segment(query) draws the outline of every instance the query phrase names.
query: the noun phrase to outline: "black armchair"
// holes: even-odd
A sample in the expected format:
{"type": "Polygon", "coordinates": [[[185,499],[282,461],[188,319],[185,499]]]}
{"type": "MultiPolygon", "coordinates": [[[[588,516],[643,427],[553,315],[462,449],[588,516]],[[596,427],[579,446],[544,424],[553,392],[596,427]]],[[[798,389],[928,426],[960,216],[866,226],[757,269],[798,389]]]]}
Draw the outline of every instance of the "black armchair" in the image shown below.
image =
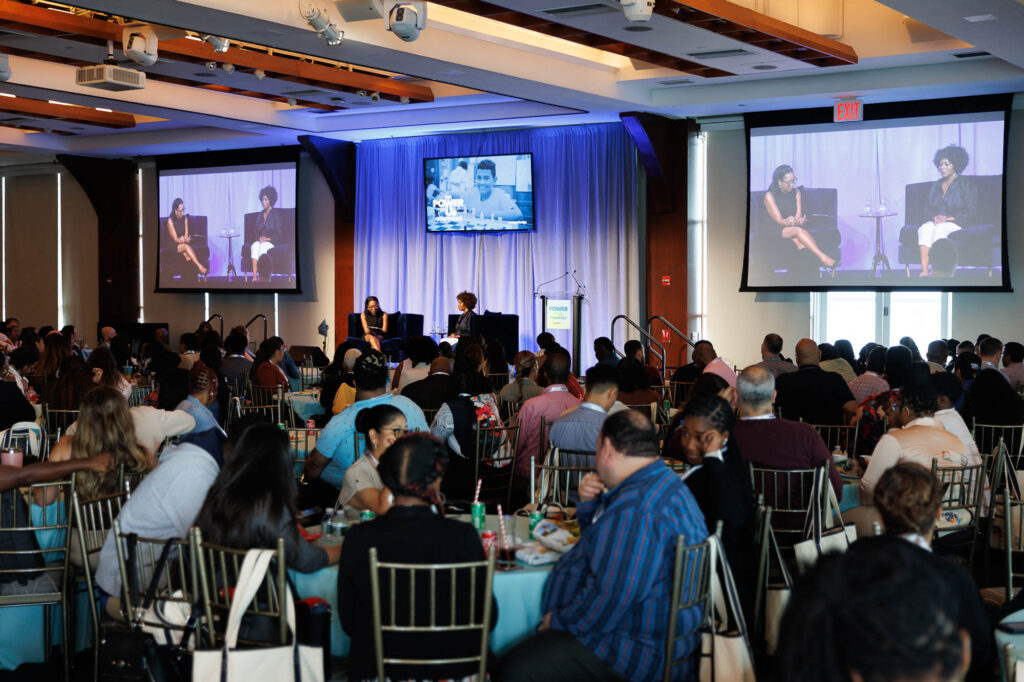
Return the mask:
{"type": "MultiPolygon", "coordinates": [[[[986,176],[961,176],[962,180],[972,182],[977,190],[977,215],[970,225],[960,225],[961,229],[951,234],[949,238],[957,246],[958,266],[981,267],[991,270],[1002,263],[1001,247],[1003,175],[986,176]]],[[[910,276],[910,264],[920,264],[920,251],[918,243],[918,230],[921,225],[933,218],[928,212],[928,197],[934,181],[906,184],[905,205],[906,223],[900,232],[899,262],[906,266],[906,275],[910,276]]]]}
{"type": "MultiPolygon", "coordinates": [[[[749,282],[761,282],[773,280],[776,272],[784,270],[790,278],[804,281],[819,270],[820,261],[807,249],[798,249],[791,240],[779,238],[780,228],[770,217],[764,205],[765,190],[750,193],[750,213],[749,282]]],[[[840,259],[842,238],[837,225],[837,190],[833,188],[812,188],[800,187],[802,211],[807,220],[803,226],[812,236],[820,249],[832,258],[840,259]]]]}
{"type": "MultiPolygon", "coordinates": [[[[159,221],[160,246],[159,263],[161,279],[168,279],[176,277],[195,276],[197,272],[196,268],[185,261],[184,255],[177,253],[177,244],[172,241],[167,229],[168,217],[161,217],[159,221]]],[[[208,269],[210,264],[210,254],[207,239],[207,216],[188,215],[188,231],[192,238],[190,245],[202,265],[208,269]]]]}
{"type": "MultiPolygon", "coordinates": [[[[296,254],[294,242],[283,240],[294,238],[296,209],[292,208],[274,208],[273,211],[278,212],[283,216],[284,230],[285,234],[283,239],[275,244],[273,248],[260,258],[258,266],[261,273],[267,273],[292,277],[296,276],[296,254]]],[[[252,275],[251,252],[252,244],[256,241],[257,219],[261,211],[244,214],[244,222],[243,243],[241,249],[241,262],[240,271],[252,275]]]]}
{"type": "MultiPolygon", "coordinates": [[[[388,314],[388,331],[381,342],[382,352],[392,361],[401,361],[404,357],[402,346],[407,338],[423,335],[423,315],[417,314],[395,312],[388,314]]],[[[348,313],[348,335],[347,342],[364,350],[369,350],[370,345],[362,339],[363,335],[360,317],[361,313],[348,313]]]]}
{"type": "MultiPolygon", "coordinates": [[[[505,349],[506,361],[511,365],[515,355],[519,352],[519,315],[510,315],[494,312],[486,311],[482,314],[474,315],[470,321],[471,334],[480,334],[487,343],[495,339],[500,340],[505,349]]],[[[448,333],[453,334],[458,322],[460,314],[448,314],[448,333]]]]}

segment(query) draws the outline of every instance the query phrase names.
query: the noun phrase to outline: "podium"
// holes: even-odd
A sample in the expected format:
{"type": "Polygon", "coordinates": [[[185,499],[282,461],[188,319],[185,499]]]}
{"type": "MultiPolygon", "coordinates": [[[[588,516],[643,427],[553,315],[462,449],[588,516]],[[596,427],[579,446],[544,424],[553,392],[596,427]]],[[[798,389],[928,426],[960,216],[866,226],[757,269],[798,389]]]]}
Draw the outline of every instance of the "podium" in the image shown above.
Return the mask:
{"type": "Polygon", "coordinates": [[[577,377],[581,375],[580,371],[582,320],[582,307],[584,299],[584,294],[578,292],[555,292],[535,293],[535,297],[539,298],[541,302],[541,329],[545,332],[553,330],[561,331],[570,330],[571,339],[572,371],[577,377]]]}

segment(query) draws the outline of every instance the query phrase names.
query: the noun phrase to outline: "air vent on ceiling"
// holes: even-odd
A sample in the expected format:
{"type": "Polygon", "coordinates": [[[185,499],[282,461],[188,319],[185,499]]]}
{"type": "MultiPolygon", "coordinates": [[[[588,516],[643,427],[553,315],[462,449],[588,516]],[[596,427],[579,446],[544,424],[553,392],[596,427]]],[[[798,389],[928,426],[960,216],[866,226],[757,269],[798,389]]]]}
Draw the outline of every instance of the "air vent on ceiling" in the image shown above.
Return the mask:
{"type": "Polygon", "coordinates": [[[693,83],[694,81],[691,79],[682,78],[684,79],[673,79],[658,81],[658,85],[664,87],[675,87],[693,83]]]}
{"type": "Polygon", "coordinates": [[[555,17],[564,18],[590,16],[611,13],[621,13],[621,9],[602,3],[587,3],[585,4],[540,10],[540,13],[555,17]]]}
{"type": "Polygon", "coordinates": [[[754,54],[744,49],[737,49],[705,51],[701,52],[689,53],[688,57],[699,60],[740,57],[754,54]]]}
{"type": "Polygon", "coordinates": [[[974,51],[972,52],[967,52],[955,54],[953,56],[959,59],[964,59],[990,56],[990,53],[985,51],[974,51]]]}

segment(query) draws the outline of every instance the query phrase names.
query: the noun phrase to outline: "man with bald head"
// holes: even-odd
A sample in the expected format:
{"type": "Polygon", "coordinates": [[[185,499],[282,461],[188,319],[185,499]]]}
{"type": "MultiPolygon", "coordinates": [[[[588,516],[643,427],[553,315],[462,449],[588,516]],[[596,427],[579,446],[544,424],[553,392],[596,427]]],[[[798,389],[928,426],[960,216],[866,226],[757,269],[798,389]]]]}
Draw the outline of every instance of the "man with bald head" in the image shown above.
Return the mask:
{"type": "Polygon", "coordinates": [[[839,425],[848,423],[856,413],[857,404],[847,382],[838,374],[822,370],[819,366],[821,353],[813,339],[804,338],[797,343],[795,353],[798,371],[782,375],[777,378],[777,405],[781,408],[783,417],[820,425],[839,425]]]}
{"type": "Polygon", "coordinates": [[[116,335],[116,331],[113,327],[105,326],[100,331],[100,340],[97,347],[103,347],[110,348],[111,342],[116,335]]]}
{"type": "Polygon", "coordinates": [[[781,354],[783,346],[783,338],[779,335],[774,333],[770,333],[765,336],[761,346],[761,350],[762,362],[755,365],[769,370],[775,378],[784,373],[795,372],[799,368],[791,362],[782,359],[781,354]]]}
{"type": "Polygon", "coordinates": [[[759,365],[754,365],[742,370],[737,379],[737,389],[739,420],[735,423],[732,435],[744,460],[756,466],[777,469],[810,469],[828,462],[830,480],[838,498],[842,497],[842,479],[832,460],[827,446],[817,431],[808,424],[774,417],[773,404],[776,397],[775,385],[776,380],[771,371],[759,365]]]}
{"type": "Polygon", "coordinates": [[[703,367],[702,374],[709,373],[718,375],[732,387],[736,386],[736,375],[732,368],[718,356],[712,344],[707,343],[695,346],[692,355],[694,362],[703,367]]]}

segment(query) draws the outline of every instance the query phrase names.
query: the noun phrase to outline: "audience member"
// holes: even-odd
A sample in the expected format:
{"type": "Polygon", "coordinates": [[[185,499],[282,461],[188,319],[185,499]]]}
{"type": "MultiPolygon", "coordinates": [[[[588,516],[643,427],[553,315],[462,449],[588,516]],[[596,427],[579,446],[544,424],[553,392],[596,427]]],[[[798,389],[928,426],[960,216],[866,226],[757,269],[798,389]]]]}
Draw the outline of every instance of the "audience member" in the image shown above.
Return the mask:
{"type": "Polygon", "coordinates": [[[44,337],[44,348],[37,373],[47,378],[48,380],[56,375],[66,357],[70,354],[69,347],[64,336],[58,332],[52,331],[44,337]]]}
{"type": "Polygon", "coordinates": [[[250,426],[242,435],[236,447],[237,455],[228,459],[209,489],[194,524],[199,527],[204,541],[240,549],[276,549],[278,537],[284,539],[287,567],[302,573],[313,573],[328,564],[338,563],[341,546],[333,545],[319,546],[306,541],[299,533],[292,458],[288,448],[288,434],[271,423],[261,423],[250,426]]]}
{"type": "Polygon", "coordinates": [[[778,392],[777,404],[781,409],[783,417],[794,420],[798,419],[812,424],[827,425],[837,425],[847,423],[849,419],[856,414],[857,405],[847,383],[840,375],[833,372],[826,372],[819,367],[821,352],[813,340],[805,338],[797,343],[795,356],[799,371],[779,376],[776,384],[778,392]]]}
{"type": "Polygon", "coordinates": [[[909,349],[912,355],[912,362],[916,363],[925,361],[921,355],[916,342],[910,336],[904,336],[899,340],[899,344],[909,349]]]}
{"type": "Polygon", "coordinates": [[[1003,345],[1001,341],[994,337],[988,336],[977,345],[977,353],[981,360],[981,371],[988,370],[993,370],[999,372],[999,374],[1009,381],[1009,377],[1003,371],[999,369],[999,365],[1003,351],[1003,345]]]}
{"type": "Polygon", "coordinates": [[[536,382],[539,372],[539,363],[535,355],[529,351],[521,351],[514,357],[515,378],[508,384],[502,388],[499,394],[499,403],[503,407],[509,404],[519,404],[540,394],[543,390],[536,382]]]}
{"type": "Polygon", "coordinates": [[[1019,393],[1024,389],[1024,345],[1017,342],[1009,342],[1004,346],[1002,360],[1004,374],[1009,380],[1012,388],[1019,393]]]}
{"type": "Polygon", "coordinates": [[[867,359],[865,371],[848,385],[857,404],[862,404],[866,399],[890,390],[889,384],[882,376],[885,370],[885,366],[887,351],[885,347],[879,345],[871,350],[867,359]]]}
{"type": "Polygon", "coordinates": [[[736,375],[734,371],[725,361],[718,357],[714,347],[709,343],[705,345],[695,346],[693,352],[694,361],[698,364],[703,367],[702,373],[708,373],[715,374],[723,378],[731,387],[735,387],[736,381],[736,375]]]}
{"type": "Polygon", "coordinates": [[[959,438],[964,448],[963,452],[968,455],[976,456],[980,454],[974,438],[960,414],[954,409],[954,405],[959,399],[962,393],[962,387],[960,381],[953,375],[944,371],[931,374],[931,385],[936,392],[937,406],[934,417],[943,427],[948,432],[959,438]]]}
{"type": "Polygon", "coordinates": [[[358,518],[362,510],[370,510],[380,517],[392,506],[391,492],[385,488],[378,472],[380,458],[393,443],[407,433],[405,415],[393,405],[381,404],[360,411],[356,418],[356,430],[363,437],[366,445],[365,453],[346,470],[343,484],[334,508],[342,507],[349,518],[358,518]]]}
{"type": "Polygon", "coordinates": [[[839,339],[833,344],[839,358],[846,360],[857,376],[863,373],[863,368],[858,369],[858,364],[857,359],[854,355],[852,344],[849,340],[843,339],[839,339]]]}
{"type": "Polygon", "coordinates": [[[224,345],[227,354],[221,365],[221,371],[225,378],[239,387],[243,387],[246,375],[250,373],[253,363],[246,355],[247,340],[244,335],[233,332],[225,339],[224,345]]]}
{"type": "Polygon", "coordinates": [[[101,327],[99,340],[97,344],[97,348],[110,348],[111,342],[117,334],[115,329],[110,326],[101,327]]]}
{"type": "Polygon", "coordinates": [[[352,386],[354,385],[350,366],[346,367],[345,360],[347,351],[352,348],[347,341],[337,345],[332,361],[321,371],[321,384],[320,403],[325,409],[327,416],[333,414],[333,403],[339,388],[343,383],[352,386]]]}
{"type": "MultiPolygon", "coordinates": [[[[506,375],[506,379],[509,372],[509,364],[506,357],[504,346],[500,340],[496,339],[490,339],[484,348],[485,358],[485,364],[483,370],[485,376],[490,375],[506,375]]],[[[495,385],[496,391],[499,385],[495,385]]]]}
{"type": "Polygon", "coordinates": [[[950,578],[937,573],[922,552],[907,542],[881,543],[872,540],[853,552],[826,554],[796,582],[783,615],[774,662],[776,679],[791,682],[962,682],[970,661],[970,635],[958,626],[957,600],[949,586],[950,578]],[[815,645],[825,637],[828,644],[815,645]]]}
{"type": "Polygon", "coordinates": [[[619,376],[619,394],[618,399],[626,405],[648,407],[652,403],[661,403],[661,393],[650,387],[648,375],[642,363],[634,357],[628,356],[619,361],[617,368],[619,376]]]}
{"type": "Polygon", "coordinates": [[[120,392],[127,400],[130,396],[132,389],[130,382],[123,375],[109,347],[98,347],[91,352],[87,358],[86,365],[92,374],[92,380],[95,385],[110,387],[120,392]]]}
{"type": "MultiPolygon", "coordinates": [[[[503,660],[500,680],[609,680],[614,679],[651,680],[660,678],[665,662],[665,646],[676,544],[680,534],[685,545],[699,544],[707,535],[705,521],[689,489],[659,458],[657,431],[652,422],[639,413],[629,410],[608,417],[602,428],[596,458],[597,473],[586,474],[580,482],[578,514],[582,535],[573,550],[564,554],[552,570],[546,584],[542,604],[543,617],[537,633],[511,650],[503,660]]],[[[701,640],[698,630],[703,621],[702,607],[694,606],[676,614],[680,636],[674,652],[678,659],[696,650],[701,640]]],[[[682,680],[695,674],[694,659],[678,669],[682,680]]]]}
{"type": "Polygon", "coordinates": [[[835,347],[827,343],[823,343],[818,346],[820,353],[819,367],[824,371],[838,373],[848,384],[856,378],[856,374],[852,366],[844,359],[839,357],[835,347]]]}
{"type": "Polygon", "coordinates": [[[677,369],[671,377],[671,381],[676,382],[691,383],[696,381],[702,374],[704,366],[701,362],[707,356],[698,356],[697,352],[699,348],[705,345],[711,346],[710,341],[704,340],[698,340],[694,344],[690,352],[691,362],[684,366],[677,369]]]}
{"type": "MultiPolygon", "coordinates": [[[[699,377],[690,388],[686,396],[680,402],[680,407],[693,400],[703,396],[721,396],[731,402],[735,402],[735,390],[730,387],[723,378],[715,374],[704,374],[699,377]]],[[[678,428],[684,418],[681,408],[669,422],[663,444],[663,456],[679,461],[685,461],[685,454],[682,449],[680,441],[681,436],[678,432],[678,428]]]]}
{"type": "Polygon", "coordinates": [[[65,410],[78,410],[84,396],[96,385],[92,381],[92,375],[81,358],[76,355],[69,355],[61,361],[60,369],[55,379],[48,380],[45,387],[46,393],[45,402],[50,409],[65,410]]]}
{"type": "Polygon", "coordinates": [[[566,412],[556,419],[549,432],[549,439],[555,447],[564,450],[595,452],[601,427],[611,408],[617,400],[619,391],[619,375],[616,370],[606,365],[597,364],[586,371],[586,391],[583,402],[577,407],[566,412]]]}
{"type": "MultiPolygon", "coordinates": [[[[733,408],[722,397],[710,396],[688,402],[683,410],[684,422],[680,427],[682,447],[690,468],[682,476],[702,512],[709,533],[714,533],[718,523],[722,523],[722,544],[729,562],[746,616],[753,617],[755,575],[754,536],[755,502],[752,488],[750,466],[744,459],[737,441],[729,442],[734,422],[733,408]]],[[[770,378],[772,374],[762,368],[754,368],[770,378]]]]}
{"type": "Polygon", "coordinates": [[[177,405],[175,409],[186,412],[192,416],[195,421],[194,432],[202,432],[210,430],[222,432],[216,417],[208,407],[216,404],[217,399],[218,381],[215,372],[202,361],[196,361],[189,373],[189,396],[177,405]]]}
{"type": "Polygon", "coordinates": [[[558,347],[555,337],[549,332],[541,332],[536,338],[536,342],[539,350],[534,355],[537,361],[538,366],[543,364],[547,350],[550,346],[558,347]]]}
{"type": "MultiPolygon", "coordinates": [[[[397,440],[382,456],[378,470],[383,485],[394,493],[394,504],[386,513],[371,521],[353,526],[345,538],[338,575],[338,608],[342,627],[351,639],[351,652],[348,661],[348,679],[359,680],[375,678],[369,548],[376,548],[379,561],[409,564],[430,564],[478,561],[485,557],[477,531],[466,522],[444,518],[439,494],[447,463],[447,452],[443,444],[427,434],[411,434],[397,440]]],[[[417,659],[437,658],[442,650],[446,658],[470,657],[479,653],[480,639],[478,632],[468,631],[452,633],[398,633],[386,639],[392,655],[417,659]]],[[[410,594],[407,582],[399,582],[392,593],[406,615],[414,598],[416,623],[421,624],[433,614],[440,622],[449,622],[451,598],[447,581],[438,581],[434,601],[427,581],[418,581],[415,594],[410,594]]],[[[389,679],[411,679],[464,678],[477,672],[476,664],[457,663],[449,666],[393,665],[388,668],[389,679]]],[[[476,579],[476,619],[481,617],[485,585],[482,572],[476,579]]],[[[459,602],[465,604],[470,583],[463,572],[459,602]]],[[[492,598],[490,627],[498,622],[497,601],[492,598]]],[[[464,618],[470,613],[467,606],[460,616],[464,618]]],[[[382,589],[385,600],[389,591],[382,589]]]]}
{"type": "Polygon", "coordinates": [[[926,358],[931,372],[933,373],[945,371],[945,366],[949,351],[945,341],[941,339],[929,343],[926,354],[926,358]]]}
{"type": "Polygon", "coordinates": [[[530,460],[539,461],[546,450],[547,434],[540,434],[542,417],[549,427],[566,411],[577,406],[580,400],[570,393],[566,385],[570,372],[571,360],[569,354],[559,349],[548,356],[544,366],[545,372],[550,383],[542,394],[524,402],[518,414],[519,433],[517,450],[515,460],[515,477],[521,490],[525,490],[528,486],[527,480],[530,472],[530,460]]]}
{"type": "Polygon", "coordinates": [[[451,385],[451,361],[443,357],[438,357],[431,361],[428,375],[425,379],[409,384],[401,391],[401,395],[407,397],[422,409],[436,412],[443,405],[449,394],[451,385]]]}
{"type": "Polygon", "coordinates": [[[932,543],[946,488],[929,470],[917,464],[907,462],[898,464],[884,473],[875,489],[874,502],[884,522],[885,536],[865,538],[851,545],[848,556],[855,561],[865,553],[886,552],[895,545],[912,547],[918,561],[931,567],[949,588],[952,609],[950,614],[959,630],[969,633],[971,646],[970,667],[966,678],[968,682],[992,682],[994,671],[994,643],[992,630],[974,581],[965,568],[955,561],[932,553],[932,543]]]}
{"type": "Polygon", "coordinates": [[[962,412],[965,422],[977,424],[1002,425],[1017,425],[1024,424],[1024,400],[1014,391],[1006,377],[990,368],[978,372],[967,388],[962,412]]]}
{"type": "Polygon", "coordinates": [[[392,382],[393,389],[400,393],[407,385],[426,378],[429,374],[430,363],[438,356],[437,344],[428,336],[409,337],[404,344],[406,357],[399,365],[395,372],[395,376],[392,382]]]}
{"type": "Polygon", "coordinates": [[[193,333],[183,333],[179,339],[179,353],[180,357],[179,364],[179,368],[186,370],[190,370],[192,365],[199,357],[200,344],[198,336],[193,333]]]}
{"type": "Polygon", "coordinates": [[[342,362],[344,372],[335,392],[331,408],[331,414],[338,414],[355,402],[357,391],[354,376],[354,368],[357,361],[362,355],[362,350],[355,348],[350,348],[345,353],[342,362]]]}
{"type": "Polygon", "coordinates": [[[273,336],[265,339],[260,345],[251,371],[253,386],[273,387],[282,386],[287,390],[289,386],[288,377],[279,365],[285,356],[285,343],[280,337],[273,336]]]}
{"type": "Polygon", "coordinates": [[[612,341],[606,337],[598,337],[593,344],[594,352],[597,359],[598,363],[605,364],[613,367],[617,366],[620,358],[614,347],[612,341]]]}
{"type": "Polygon", "coordinates": [[[797,367],[791,362],[782,359],[781,354],[783,346],[783,340],[781,336],[775,333],[771,333],[765,336],[760,349],[762,360],[758,365],[765,368],[772,373],[775,378],[781,374],[797,371],[797,367]]]}
{"type": "Polygon", "coordinates": [[[776,396],[775,380],[770,371],[756,364],[740,372],[737,383],[737,391],[739,419],[733,428],[733,437],[745,460],[759,467],[785,470],[814,468],[827,465],[831,484],[838,498],[842,497],[843,482],[824,441],[815,429],[808,424],[774,417],[772,407],[776,396]]]}
{"type": "Polygon", "coordinates": [[[626,342],[624,348],[624,353],[626,358],[632,357],[636,359],[643,367],[648,377],[648,382],[651,387],[662,387],[664,383],[661,372],[656,368],[647,363],[644,346],[640,341],[633,339],[626,342]]]}
{"type": "Polygon", "coordinates": [[[34,408],[25,396],[23,388],[14,380],[0,380],[0,432],[7,430],[17,422],[35,422],[36,416],[34,408]]]}
{"type": "Polygon", "coordinates": [[[385,391],[388,374],[387,362],[382,353],[369,351],[357,359],[354,368],[356,387],[356,402],[348,409],[334,416],[321,433],[315,448],[308,458],[305,466],[304,479],[308,485],[304,487],[302,507],[333,505],[344,480],[345,471],[362,453],[356,452],[355,425],[356,416],[363,409],[380,404],[390,404],[400,409],[406,417],[407,427],[411,430],[427,431],[428,427],[421,409],[407,397],[395,395],[385,391]]]}

